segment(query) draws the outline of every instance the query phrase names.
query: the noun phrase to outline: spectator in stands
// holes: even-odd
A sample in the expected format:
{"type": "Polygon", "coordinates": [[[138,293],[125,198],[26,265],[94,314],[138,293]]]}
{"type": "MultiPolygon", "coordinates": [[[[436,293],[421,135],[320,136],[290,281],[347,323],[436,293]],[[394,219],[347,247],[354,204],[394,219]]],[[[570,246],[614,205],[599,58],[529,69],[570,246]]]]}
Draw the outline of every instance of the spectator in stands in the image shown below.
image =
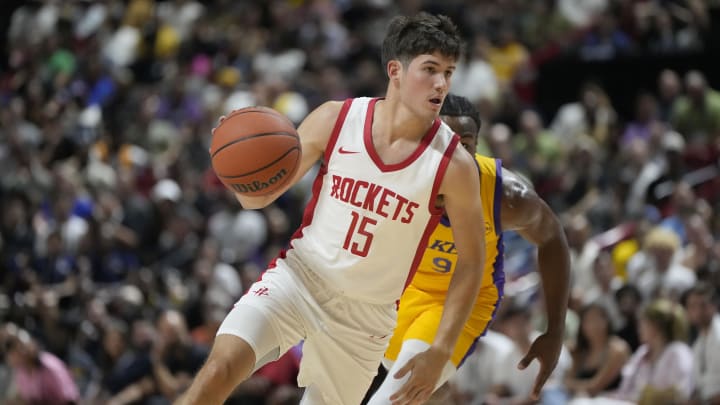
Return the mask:
{"type": "Polygon", "coordinates": [[[537,193],[550,196],[559,188],[560,174],[563,169],[562,164],[565,158],[565,150],[559,139],[544,127],[540,114],[535,111],[528,109],[522,112],[518,119],[518,132],[513,136],[512,145],[515,163],[514,169],[528,177],[535,186],[537,193]]]}
{"type": "Polygon", "coordinates": [[[491,329],[487,331],[485,335],[477,341],[477,346],[450,380],[452,395],[458,404],[470,404],[481,403],[490,392],[490,389],[501,383],[500,374],[496,372],[512,361],[510,357],[516,350],[515,344],[510,338],[503,334],[491,329]]]}
{"type": "Polygon", "coordinates": [[[718,313],[718,293],[716,287],[701,281],[688,291],[685,298],[685,303],[690,324],[696,328],[698,334],[693,346],[694,364],[693,375],[695,383],[695,389],[689,404],[720,404],[720,313],[718,313]]]}
{"type": "Polygon", "coordinates": [[[643,298],[638,288],[631,284],[626,284],[618,289],[615,294],[615,299],[623,321],[616,331],[618,336],[627,342],[633,352],[639,347],[640,341],[638,329],[639,319],[639,309],[643,302],[643,298]]]}
{"type": "Polygon", "coordinates": [[[693,271],[699,277],[707,273],[709,269],[714,241],[708,225],[712,217],[712,209],[706,200],[698,197],[694,189],[687,182],[677,182],[670,199],[669,207],[672,211],[672,215],[664,218],[661,224],[671,229],[679,235],[684,244],[681,254],[677,259],[680,263],[693,271]]]}
{"type": "Polygon", "coordinates": [[[679,301],[681,294],[695,283],[696,277],[694,272],[678,262],[679,254],[682,248],[681,241],[677,234],[667,228],[658,226],[650,230],[645,237],[642,250],[634,255],[628,264],[628,281],[636,285],[646,299],[653,299],[661,297],[679,301]]]}
{"type": "Polygon", "coordinates": [[[613,327],[609,313],[603,304],[597,303],[592,303],[584,306],[580,313],[580,325],[574,348],[571,351],[573,362],[565,382],[567,389],[576,396],[594,396],[600,393],[618,388],[621,380],[621,370],[629,358],[631,353],[629,345],[613,333],[613,327]]]}
{"type": "Polygon", "coordinates": [[[633,354],[622,371],[622,379],[620,387],[613,397],[643,405],[663,403],[677,403],[688,399],[693,388],[692,372],[693,366],[693,355],[685,340],[688,332],[686,315],[682,308],[677,304],[667,300],[658,300],[653,302],[644,309],[640,321],[640,338],[643,344],[633,354]]]}
{"type": "Polygon", "coordinates": [[[612,255],[609,250],[603,250],[598,254],[593,265],[594,284],[582,294],[584,307],[593,303],[601,305],[609,318],[610,325],[610,330],[615,331],[623,321],[615,299],[615,294],[622,285],[622,280],[618,276],[613,262],[612,255]]]}
{"type": "Polygon", "coordinates": [[[609,60],[623,56],[631,51],[632,45],[630,37],[618,27],[618,23],[613,13],[606,12],[601,14],[592,29],[586,35],[579,51],[582,59],[590,61],[609,60]]]}
{"type": "Polygon", "coordinates": [[[685,94],[677,99],[673,106],[671,121],[675,129],[684,136],[696,160],[708,162],[716,153],[707,156],[708,148],[716,148],[720,137],[720,93],[708,86],[705,76],[701,72],[694,70],[687,73],[685,77],[685,94]]]}
{"type": "MultiPolygon", "coordinates": [[[[506,299],[499,311],[498,317],[495,323],[495,329],[512,340],[515,348],[507,358],[506,364],[517,364],[533,340],[540,333],[533,329],[531,320],[532,310],[526,303],[522,303],[517,299],[506,299]]],[[[520,403],[530,400],[529,395],[534,382],[534,373],[540,365],[533,363],[524,370],[520,370],[515,367],[502,367],[496,371],[496,380],[485,399],[489,404],[499,400],[520,403]]],[[[567,350],[563,347],[556,367],[543,388],[541,395],[541,403],[557,403],[566,399],[566,393],[563,384],[563,379],[571,364],[571,360],[567,350]]]]}
{"type": "MultiPolygon", "coordinates": [[[[240,211],[209,166],[210,130],[221,114],[253,104],[272,106],[296,121],[322,101],[382,92],[384,83],[375,48],[390,16],[425,9],[450,15],[469,41],[469,57],[453,75],[453,88],[478,104],[484,123],[478,150],[522,168],[555,211],[567,211],[569,218],[585,217],[586,227],[567,226],[574,240],[574,308],[589,300],[611,275],[605,256],[596,261],[599,248],[588,243],[605,231],[632,228],[636,221],[678,225],[687,266],[720,288],[720,214],[718,179],[694,183],[717,170],[712,147],[695,147],[695,140],[713,126],[715,72],[707,70],[707,81],[689,73],[687,95],[676,72],[652,63],[710,68],[716,42],[720,2],[696,0],[656,1],[558,0],[479,2],[444,1],[206,1],[188,0],[8,1],[0,55],[0,236],[0,324],[21,324],[41,347],[61,359],[71,370],[83,402],[100,403],[136,398],[164,401],[152,375],[152,337],[159,310],[181,310],[197,344],[207,344],[235,296],[254,280],[300,222],[303,207],[310,197],[314,171],[286,198],[264,212],[240,211]],[[647,71],[660,70],[657,91],[658,117],[667,127],[631,121],[633,138],[644,137],[645,125],[651,133],[646,148],[617,143],[615,130],[634,118],[629,101],[655,78],[636,76],[626,82],[608,82],[607,89],[578,85],[577,77],[605,77],[605,67],[617,66],[615,58],[602,65],[577,61],[584,38],[602,15],[608,33],[614,22],[629,37],[633,65],[652,57],[647,71]],[[695,192],[693,215],[678,222],[680,181],[689,181],[695,192]],[[572,74],[542,89],[543,74],[558,67],[572,74]],[[648,27],[656,20],[664,27],[648,38],[631,13],[641,13],[648,27]],[[551,122],[549,133],[557,142],[543,142],[543,122],[551,122]],[[501,86],[489,59],[490,53],[506,84],[501,86]],[[569,164],[569,155],[585,164],[569,164]],[[621,177],[613,167],[628,168],[621,177]],[[712,239],[700,228],[706,223],[712,239]]],[[[531,248],[512,232],[506,232],[508,289],[534,289],[530,278],[516,278],[532,272],[535,261],[531,248]]],[[[631,284],[617,291],[621,336],[637,347],[636,313],[642,301],[631,284]]],[[[13,396],[10,381],[0,381],[0,401],[13,396]]],[[[291,361],[279,368],[290,382],[293,370],[291,361]]],[[[289,383],[281,388],[292,399],[297,387],[289,383]]],[[[0,368],[0,380],[8,371],[7,356],[0,368]]],[[[572,310],[566,330],[573,334],[572,310]]],[[[600,52],[611,41],[597,41],[600,52]]]]}
{"type": "Polygon", "coordinates": [[[16,394],[16,398],[11,398],[9,404],[39,403],[51,405],[70,405],[79,401],[79,395],[77,387],[69,371],[63,361],[54,355],[39,348],[36,342],[26,330],[19,328],[13,324],[7,324],[3,327],[2,336],[3,351],[13,371],[16,394]]]}
{"type": "Polygon", "coordinates": [[[658,87],[659,107],[660,117],[664,123],[670,122],[674,103],[682,94],[682,84],[678,74],[673,70],[669,69],[665,69],[658,75],[658,87]]]}
{"type": "Polygon", "coordinates": [[[496,40],[492,42],[487,51],[487,56],[488,62],[493,69],[499,85],[501,92],[510,91],[509,87],[519,67],[523,65],[529,56],[527,49],[517,38],[516,30],[511,24],[502,24],[499,28],[496,40]]]}
{"type": "Polygon", "coordinates": [[[620,139],[620,145],[626,146],[636,139],[640,139],[646,141],[650,141],[653,126],[657,124],[659,119],[658,112],[657,101],[653,95],[649,93],[641,93],[636,100],[635,113],[635,119],[627,125],[620,139]]]}
{"type": "Polygon", "coordinates": [[[584,84],[581,90],[579,101],[565,104],[558,110],[551,124],[551,131],[560,138],[563,143],[569,147],[575,145],[581,137],[588,137],[594,140],[600,146],[607,145],[612,135],[612,130],[616,124],[617,116],[608,96],[603,88],[597,84],[589,82],[584,84]]]}
{"type": "Polygon", "coordinates": [[[600,246],[591,238],[593,233],[592,227],[585,215],[576,215],[566,220],[565,229],[571,254],[572,275],[571,306],[577,310],[583,305],[586,293],[591,289],[594,284],[593,266],[600,251],[600,246]]]}
{"type": "Polygon", "coordinates": [[[155,394],[172,401],[189,386],[193,375],[200,369],[209,351],[209,347],[199,345],[193,342],[184,318],[180,312],[173,310],[167,310],[160,314],[156,322],[157,335],[151,350],[152,374],[156,387],[155,394]]]}

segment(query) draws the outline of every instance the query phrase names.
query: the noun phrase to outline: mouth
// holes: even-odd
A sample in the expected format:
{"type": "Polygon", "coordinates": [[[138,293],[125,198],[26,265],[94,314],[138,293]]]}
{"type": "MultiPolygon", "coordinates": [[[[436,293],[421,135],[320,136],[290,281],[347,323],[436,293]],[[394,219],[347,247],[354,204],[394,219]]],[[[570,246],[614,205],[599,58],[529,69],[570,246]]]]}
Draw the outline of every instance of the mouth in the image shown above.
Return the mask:
{"type": "Polygon", "coordinates": [[[435,97],[428,100],[432,106],[433,109],[436,110],[440,110],[443,100],[441,97],[435,97]]]}

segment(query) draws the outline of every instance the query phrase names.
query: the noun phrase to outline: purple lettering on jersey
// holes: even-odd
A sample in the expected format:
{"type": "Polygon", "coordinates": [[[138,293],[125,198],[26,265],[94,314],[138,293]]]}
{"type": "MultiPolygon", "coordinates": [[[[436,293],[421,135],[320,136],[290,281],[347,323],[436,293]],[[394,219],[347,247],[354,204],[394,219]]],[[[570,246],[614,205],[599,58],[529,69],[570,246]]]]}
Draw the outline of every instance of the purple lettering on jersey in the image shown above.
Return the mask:
{"type": "Polygon", "coordinates": [[[385,188],[383,191],[382,196],[378,205],[377,210],[376,212],[386,218],[389,214],[382,210],[384,207],[389,205],[388,197],[393,197],[397,195],[394,192],[390,190],[385,188]]]}
{"type": "Polygon", "coordinates": [[[434,250],[445,253],[452,254],[457,254],[457,250],[454,242],[440,240],[436,239],[429,247],[429,249],[434,250]]]}
{"type": "Polygon", "coordinates": [[[430,245],[429,249],[434,250],[440,251],[441,252],[446,253],[445,247],[451,243],[441,240],[437,239],[430,245]]]}

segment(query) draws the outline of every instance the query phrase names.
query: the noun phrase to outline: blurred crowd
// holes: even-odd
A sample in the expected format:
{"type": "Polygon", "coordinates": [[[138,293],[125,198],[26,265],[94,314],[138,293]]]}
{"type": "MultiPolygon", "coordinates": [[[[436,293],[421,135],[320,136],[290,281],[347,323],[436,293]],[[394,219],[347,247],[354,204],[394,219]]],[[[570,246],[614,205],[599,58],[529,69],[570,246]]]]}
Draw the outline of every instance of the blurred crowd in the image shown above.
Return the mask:
{"type": "MultiPolygon", "coordinates": [[[[24,2],[11,13],[0,70],[0,402],[11,404],[169,404],[185,387],[206,356],[220,321],[298,227],[314,172],[266,210],[244,212],[209,169],[209,132],[223,113],[250,105],[272,106],[297,123],[323,100],[383,94],[387,80],[379,61],[379,45],[390,17],[425,10],[450,15],[464,34],[468,48],[454,76],[452,90],[476,103],[483,120],[479,152],[502,158],[505,166],[528,178],[563,221],[572,252],[572,297],[567,322],[567,347],[543,396],[544,404],[628,400],[647,404],[720,401],[720,320],[717,297],[720,286],[720,93],[711,86],[705,72],[691,69],[662,71],[652,92],[638,89],[633,116],[619,114],[602,83],[589,81],[576,90],[577,97],[547,116],[536,102],[535,85],[542,64],[565,58],[589,63],[655,55],[679,56],[707,52],[720,25],[720,0],[507,0],[492,2],[390,0],[130,0],[24,2]]],[[[544,322],[533,247],[509,232],[506,237],[506,298],[493,327],[444,393],[446,404],[526,403],[535,370],[518,371],[513,367],[544,322]]],[[[302,348],[297,347],[238,387],[229,404],[295,404],[301,393],[294,383],[302,348]]]]}

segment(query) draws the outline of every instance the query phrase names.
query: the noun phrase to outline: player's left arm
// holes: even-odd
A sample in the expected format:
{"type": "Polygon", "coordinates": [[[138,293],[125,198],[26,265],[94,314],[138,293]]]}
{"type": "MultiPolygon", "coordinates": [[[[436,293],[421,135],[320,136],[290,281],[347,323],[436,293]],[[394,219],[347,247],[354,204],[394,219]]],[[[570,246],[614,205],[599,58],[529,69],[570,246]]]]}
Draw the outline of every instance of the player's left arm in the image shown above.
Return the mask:
{"type": "Polygon", "coordinates": [[[563,228],[558,218],[527,182],[514,173],[503,168],[503,190],[501,212],[501,222],[503,230],[513,230],[518,232],[522,237],[536,245],[538,249],[538,269],[541,279],[548,321],[547,331],[535,341],[520,365],[524,369],[535,357],[541,362],[541,370],[535,383],[533,394],[538,395],[542,386],[557,364],[563,341],[565,317],[568,303],[570,276],[570,255],[563,228]]]}
{"type": "Polygon", "coordinates": [[[444,207],[451,221],[453,235],[458,254],[456,266],[446,297],[444,309],[434,341],[428,350],[417,355],[395,374],[394,378],[401,378],[411,372],[408,380],[400,390],[390,397],[394,404],[415,404],[424,403],[431,395],[445,365],[450,359],[461,331],[469,316],[477,296],[482,279],[485,256],[484,222],[477,166],[472,156],[459,147],[454,153],[441,184],[439,192],[443,197],[444,207]]]}

